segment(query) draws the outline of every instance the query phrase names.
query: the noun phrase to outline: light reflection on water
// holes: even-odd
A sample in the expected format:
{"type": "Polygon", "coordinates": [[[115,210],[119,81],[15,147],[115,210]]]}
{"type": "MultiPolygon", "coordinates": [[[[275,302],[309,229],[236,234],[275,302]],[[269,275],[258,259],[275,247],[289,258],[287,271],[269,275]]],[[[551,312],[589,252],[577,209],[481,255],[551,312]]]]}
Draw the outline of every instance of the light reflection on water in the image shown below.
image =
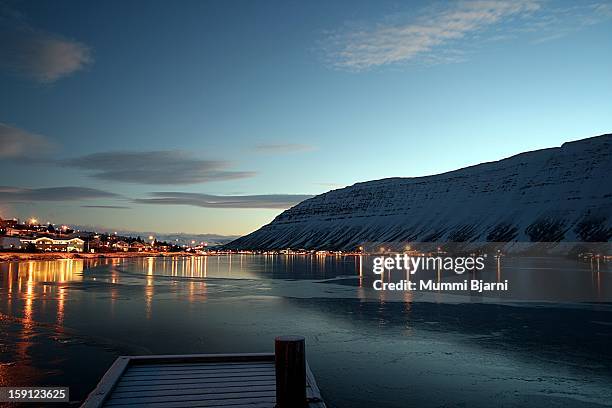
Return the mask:
{"type": "MultiPolygon", "coordinates": [[[[0,364],[0,384],[22,376],[22,382],[30,384],[41,381],[48,373],[26,375],[28,369],[40,367],[45,354],[36,351],[37,344],[45,340],[40,325],[48,325],[54,337],[68,336],[75,330],[94,339],[108,338],[112,345],[126,344],[129,352],[129,347],[142,347],[153,353],[231,352],[267,351],[274,335],[296,332],[306,334],[312,353],[311,358],[323,389],[331,393],[330,400],[337,402],[366,397],[376,386],[405,387],[400,382],[408,361],[417,369],[430,374],[413,381],[428,381],[435,376],[444,386],[469,387],[474,381],[446,383],[450,371],[456,379],[466,370],[474,370],[473,357],[482,362],[483,372],[472,375],[492,383],[502,378],[510,364],[489,375],[497,364],[494,356],[451,342],[442,328],[434,337],[420,340],[429,327],[436,329],[444,323],[439,311],[424,311],[416,293],[374,292],[371,288],[373,278],[368,257],[269,255],[265,256],[233,255],[204,257],[70,260],[0,263],[0,315],[14,322],[14,330],[6,340],[15,347],[3,353],[20,364],[13,367],[0,364]],[[417,356],[450,355],[460,349],[472,354],[464,361],[459,356],[444,364],[434,361],[444,367],[437,372],[417,356]],[[381,365],[380,355],[388,356],[384,361],[398,361],[390,367],[381,365]],[[372,371],[371,379],[356,375],[364,370],[372,371]],[[444,337],[444,343],[436,343],[438,337],[444,337]]],[[[539,294],[561,297],[577,293],[597,299],[610,299],[612,288],[608,265],[534,259],[524,260],[496,259],[489,270],[469,277],[494,281],[511,280],[518,294],[530,296],[546,282],[557,282],[539,294]]],[[[469,321],[483,315],[478,308],[467,313],[450,311],[446,320],[459,323],[447,330],[469,334],[468,328],[491,338],[528,325],[531,342],[539,324],[525,323],[532,311],[528,309],[511,324],[494,328],[483,327],[469,321]]],[[[587,342],[570,337],[584,335],[594,339],[607,329],[605,317],[580,318],[588,327],[569,328],[561,344],[551,348],[563,355],[552,357],[550,361],[562,361],[573,351],[571,343],[598,353],[598,348],[587,342]]],[[[74,384],[77,395],[86,393],[108,364],[95,365],[98,375],[81,386],[74,384]]],[[[452,281],[455,277],[436,269],[423,276],[440,281],[452,281]]],[[[406,273],[384,273],[384,281],[417,278],[406,273]]],[[[422,406],[442,405],[433,395],[430,401],[425,398],[418,400],[422,406]]],[[[68,360],[80,357],[73,347],[64,349],[68,360]]],[[[554,338],[556,329],[546,328],[540,338],[554,338]]],[[[543,377],[542,368],[528,366],[535,378],[543,377]]],[[[45,353],[58,354],[57,344],[52,344],[45,353]]],[[[434,292],[434,301],[445,302],[443,294],[434,292]]],[[[71,372],[80,382],[79,372],[64,368],[64,375],[71,372]]],[[[402,404],[390,401],[379,406],[398,407],[402,404]]],[[[478,301],[480,296],[465,296],[466,301],[478,301]]],[[[504,321],[494,313],[495,322],[504,321]]],[[[67,364],[59,360],[56,365],[63,367],[67,364]]],[[[593,360],[601,360],[600,355],[594,354],[593,360]]],[[[428,384],[420,384],[424,393],[428,384]]]]}
{"type": "Polygon", "coordinates": [[[222,256],[210,256],[179,258],[175,257],[159,258],[136,258],[130,262],[130,268],[135,272],[145,271],[150,275],[169,277],[199,278],[266,279],[319,279],[332,278],[342,274],[356,276],[359,257],[319,256],[273,255],[264,255],[258,256],[239,254],[222,256]]]}
{"type": "MultiPolygon", "coordinates": [[[[86,281],[104,282],[109,284],[111,307],[120,295],[120,285],[141,285],[144,293],[145,316],[150,319],[158,285],[185,285],[187,302],[205,301],[210,290],[208,283],[221,279],[265,281],[303,281],[337,283],[352,289],[356,298],[413,302],[416,294],[408,291],[396,293],[386,291],[376,292],[372,290],[372,281],[378,277],[371,272],[371,258],[362,256],[237,255],[223,256],[181,257],[153,257],[126,259],[75,259],[0,263],[0,290],[6,293],[3,307],[14,312],[14,299],[20,299],[25,327],[33,320],[33,304],[40,300],[45,308],[51,299],[56,304],[55,324],[63,325],[69,285],[86,281]]],[[[482,279],[489,282],[510,281],[510,293],[495,295],[501,300],[574,301],[612,301],[612,282],[609,264],[601,264],[599,260],[588,263],[553,259],[519,259],[515,260],[496,258],[492,267],[480,272],[461,275],[440,271],[421,271],[419,275],[412,275],[404,271],[385,272],[377,278],[385,282],[396,282],[402,280],[432,279],[438,282],[450,282],[468,279],[482,279]]],[[[444,302],[444,293],[434,292],[434,301],[444,302]]],[[[483,294],[466,293],[467,300],[474,300],[483,294]]]]}
{"type": "Polygon", "coordinates": [[[57,298],[57,323],[61,326],[63,321],[66,293],[65,289],[61,284],[65,283],[83,281],[84,260],[67,259],[52,261],[29,261],[18,263],[13,262],[7,263],[0,263],[0,273],[4,279],[0,287],[6,288],[6,300],[8,309],[12,309],[12,304],[15,297],[23,299],[23,319],[25,327],[29,327],[33,321],[33,305],[35,301],[40,300],[45,303],[48,298],[57,298]],[[49,283],[55,283],[61,285],[49,285],[49,283]]]}
{"type": "Polygon", "coordinates": [[[64,334],[65,303],[68,295],[64,284],[83,281],[83,272],[85,265],[84,260],[57,260],[52,262],[46,261],[32,261],[4,263],[0,263],[0,293],[1,305],[0,312],[8,314],[0,316],[3,330],[7,330],[0,342],[12,342],[14,354],[8,363],[0,359],[0,385],[13,385],[18,384],[25,385],[41,378],[41,374],[33,368],[33,352],[39,334],[37,318],[44,313],[53,319],[48,322],[55,327],[55,333],[60,336],[64,334]],[[15,335],[6,329],[16,325],[17,330],[15,335]],[[50,303],[54,304],[53,310],[49,310],[50,303]],[[16,370],[20,375],[15,375],[16,370]]]}

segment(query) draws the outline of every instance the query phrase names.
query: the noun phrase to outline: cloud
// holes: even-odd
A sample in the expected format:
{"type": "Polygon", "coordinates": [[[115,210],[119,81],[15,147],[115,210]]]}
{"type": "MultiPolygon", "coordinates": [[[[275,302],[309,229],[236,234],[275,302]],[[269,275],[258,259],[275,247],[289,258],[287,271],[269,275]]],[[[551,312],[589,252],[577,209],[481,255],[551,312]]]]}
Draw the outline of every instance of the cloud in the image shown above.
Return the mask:
{"type": "Polygon", "coordinates": [[[608,3],[580,3],[576,3],[564,8],[551,9],[544,15],[539,16],[539,18],[531,24],[519,30],[525,32],[537,32],[538,36],[532,41],[537,44],[559,39],[577,31],[585,27],[596,25],[612,19],[612,4],[608,3]]]}
{"type": "Polygon", "coordinates": [[[422,57],[435,49],[513,16],[518,16],[538,10],[539,4],[534,0],[518,0],[514,1],[498,0],[455,2],[452,6],[441,10],[431,11],[412,22],[401,24],[380,24],[374,28],[347,32],[335,33],[329,40],[335,45],[332,56],[336,67],[354,70],[363,70],[378,66],[412,60],[418,56],[422,57]]]}
{"type": "Polygon", "coordinates": [[[592,5],[593,11],[598,15],[602,17],[608,17],[608,18],[612,17],[612,4],[610,3],[598,3],[592,5]]]}
{"type": "Polygon", "coordinates": [[[26,158],[38,156],[47,153],[52,150],[53,145],[48,139],[41,135],[26,132],[26,131],[10,126],[6,124],[0,123],[0,159],[19,158],[26,158]]]}
{"type": "Polygon", "coordinates": [[[313,183],[315,184],[319,186],[320,186],[333,189],[346,187],[346,184],[334,183],[326,183],[321,182],[317,183],[313,183]]]}
{"type": "Polygon", "coordinates": [[[59,164],[66,167],[76,168],[92,172],[92,177],[104,180],[130,183],[153,184],[188,184],[245,178],[254,176],[255,172],[225,170],[230,165],[226,161],[198,159],[180,151],[157,151],[139,152],[120,151],[91,154],[71,159],[62,160],[59,164]]]}
{"type": "Polygon", "coordinates": [[[155,192],[151,194],[153,198],[136,199],[132,201],[141,204],[176,205],[188,205],[207,208],[255,208],[278,209],[285,209],[313,196],[309,195],[274,194],[262,195],[250,195],[230,196],[177,192],[155,192]]]}
{"type": "Polygon", "coordinates": [[[381,66],[408,62],[431,63],[447,63],[465,60],[465,52],[470,46],[497,38],[502,39],[514,38],[521,33],[538,33],[547,38],[557,38],[569,32],[569,27],[577,28],[603,21],[611,16],[610,5],[605,3],[579,4],[570,8],[551,7],[549,3],[542,0],[469,0],[459,2],[441,3],[421,11],[419,16],[408,21],[403,16],[394,16],[375,26],[348,27],[331,33],[326,38],[323,48],[327,55],[328,62],[334,67],[351,71],[362,71],[381,66]]]}
{"type": "Polygon", "coordinates": [[[88,208],[105,209],[129,209],[132,208],[127,206],[123,206],[103,205],[83,205],[80,207],[84,208],[88,208]]]}
{"type": "Polygon", "coordinates": [[[104,198],[121,198],[116,194],[96,189],[83,187],[65,187],[37,188],[37,189],[0,186],[0,202],[46,201],[73,201],[104,198]]]}
{"type": "Polygon", "coordinates": [[[315,150],[314,146],[304,144],[288,143],[283,144],[259,144],[254,147],[255,150],[260,152],[267,153],[288,153],[308,151],[315,150]]]}
{"type": "Polygon", "coordinates": [[[90,48],[79,42],[64,38],[56,34],[45,32],[32,27],[21,19],[19,15],[5,12],[0,14],[0,67],[11,73],[28,77],[44,83],[53,82],[72,73],[81,69],[93,61],[90,48]]]}

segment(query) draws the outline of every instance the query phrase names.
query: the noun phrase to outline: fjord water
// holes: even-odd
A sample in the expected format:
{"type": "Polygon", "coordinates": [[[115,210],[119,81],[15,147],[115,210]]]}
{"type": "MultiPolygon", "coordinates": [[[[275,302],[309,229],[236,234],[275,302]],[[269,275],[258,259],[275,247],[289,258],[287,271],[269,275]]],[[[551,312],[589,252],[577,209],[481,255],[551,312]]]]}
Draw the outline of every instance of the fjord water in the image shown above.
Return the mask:
{"type": "MultiPolygon", "coordinates": [[[[275,335],[302,334],[307,340],[307,357],[329,407],[543,406],[592,407],[612,405],[612,275],[608,265],[596,265],[564,260],[504,260],[474,278],[490,281],[508,279],[514,292],[504,295],[461,295],[376,292],[371,289],[372,274],[364,270],[365,259],[352,256],[235,255],[186,258],[152,258],[38,261],[0,264],[0,385],[69,385],[73,402],[84,398],[119,354],[164,354],[238,352],[271,352],[275,335]]],[[[452,280],[458,277],[433,275],[433,279],[452,280]]]]}

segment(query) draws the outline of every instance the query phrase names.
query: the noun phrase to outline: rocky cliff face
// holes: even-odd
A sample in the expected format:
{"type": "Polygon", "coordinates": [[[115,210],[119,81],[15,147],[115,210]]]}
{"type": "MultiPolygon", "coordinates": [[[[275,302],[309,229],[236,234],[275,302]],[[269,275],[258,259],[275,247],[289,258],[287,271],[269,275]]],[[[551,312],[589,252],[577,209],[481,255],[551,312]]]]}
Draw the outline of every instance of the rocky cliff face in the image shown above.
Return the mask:
{"type": "Polygon", "coordinates": [[[564,144],[560,147],[528,152],[495,162],[486,163],[437,175],[413,178],[392,178],[360,183],[313,197],[283,212],[269,224],[228,244],[228,248],[245,249],[353,249],[365,242],[484,241],[522,242],[557,241],[606,242],[612,239],[612,133],[564,144]]]}

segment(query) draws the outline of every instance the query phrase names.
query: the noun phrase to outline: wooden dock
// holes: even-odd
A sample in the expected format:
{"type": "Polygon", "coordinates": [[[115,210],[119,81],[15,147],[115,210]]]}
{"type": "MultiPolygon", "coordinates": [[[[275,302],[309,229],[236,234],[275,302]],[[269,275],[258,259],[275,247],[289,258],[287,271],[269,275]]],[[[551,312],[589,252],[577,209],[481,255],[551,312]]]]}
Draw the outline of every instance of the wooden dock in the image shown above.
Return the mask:
{"type": "MultiPolygon", "coordinates": [[[[289,365],[273,353],[259,353],[257,354],[212,354],[178,355],[126,356],[119,357],[103,377],[96,388],[91,392],[81,408],[107,407],[112,408],[135,407],[215,407],[238,408],[242,407],[257,408],[326,408],[313,375],[304,359],[305,384],[305,400],[303,404],[296,404],[288,399],[296,395],[295,384],[299,385],[297,395],[304,391],[299,389],[301,384],[299,365],[297,371],[292,368],[294,357],[291,353],[289,365]],[[293,381],[293,371],[298,373],[297,383],[293,381]],[[277,404],[277,401],[286,401],[284,405],[277,404]]],[[[278,340],[275,354],[279,354],[278,340]]]]}

